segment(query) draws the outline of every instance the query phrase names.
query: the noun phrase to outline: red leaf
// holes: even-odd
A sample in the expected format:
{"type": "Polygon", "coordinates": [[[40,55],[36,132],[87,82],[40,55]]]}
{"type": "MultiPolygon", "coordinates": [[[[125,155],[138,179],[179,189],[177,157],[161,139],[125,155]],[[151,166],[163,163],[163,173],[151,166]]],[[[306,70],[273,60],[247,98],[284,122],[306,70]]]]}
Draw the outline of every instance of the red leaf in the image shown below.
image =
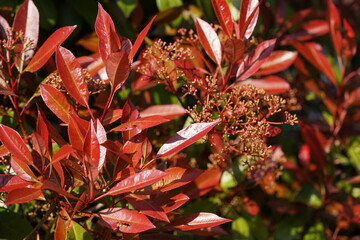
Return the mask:
{"type": "Polygon", "coordinates": [[[303,44],[300,43],[295,41],[290,42],[299,52],[302,55],[312,64],[320,71],[326,76],[327,76],[336,88],[337,84],[337,83],[330,63],[326,56],[323,52],[323,50],[320,44],[313,42],[307,42],[303,44]]]}
{"type": "Polygon", "coordinates": [[[67,221],[62,218],[60,214],[59,214],[57,218],[55,231],[54,232],[54,240],[62,240],[67,239],[67,221]]]}
{"type": "Polygon", "coordinates": [[[13,91],[4,86],[0,84],[0,94],[11,96],[17,96],[13,91]]]}
{"type": "Polygon", "coordinates": [[[237,71],[236,75],[237,81],[244,80],[246,79],[255,73],[268,58],[270,55],[275,46],[276,39],[272,39],[263,42],[258,45],[255,49],[246,56],[244,60],[240,62],[240,65],[237,71]]]}
{"type": "Polygon", "coordinates": [[[62,47],[58,47],[56,51],[56,65],[60,76],[65,87],[71,96],[80,104],[85,107],[88,107],[88,102],[89,94],[87,86],[83,72],[81,67],[79,63],[76,59],[74,55],[68,50],[62,47]]]}
{"type": "Polygon", "coordinates": [[[109,54],[107,59],[106,62],[106,70],[108,77],[110,81],[110,84],[114,92],[116,91],[123,85],[127,78],[130,72],[131,67],[130,66],[126,52],[122,51],[123,52],[118,52],[109,54]]]}
{"type": "MultiPolygon", "coordinates": [[[[32,0],[26,0],[23,4],[22,3],[16,13],[13,24],[14,31],[18,32],[20,31],[25,35],[23,36],[31,40],[34,47],[29,49],[25,52],[25,56],[23,60],[25,62],[29,60],[33,55],[38,41],[39,29],[39,14],[38,10],[32,0]]],[[[23,50],[26,46],[22,46],[23,50]]]]}
{"type": "Polygon", "coordinates": [[[132,48],[128,56],[129,61],[131,61],[134,57],[141,45],[149,30],[152,24],[156,17],[155,15],[150,21],[144,28],[140,33],[136,39],[132,48]]]}
{"type": "MultiPolygon", "coordinates": [[[[123,112],[122,117],[121,119],[122,123],[126,123],[126,122],[135,120],[139,118],[139,112],[133,104],[129,98],[125,103],[123,108],[123,112]]],[[[124,141],[126,141],[130,139],[141,132],[142,131],[138,129],[135,129],[131,130],[123,132],[123,137],[124,141]]]]}
{"type": "Polygon", "coordinates": [[[14,190],[14,189],[25,188],[31,184],[33,184],[29,182],[24,180],[20,177],[18,175],[0,174],[0,192],[8,192],[14,190]]]}
{"type": "Polygon", "coordinates": [[[196,28],[200,42],[204,48],[205,51],[210,58],[216,63],[220,66],[221,65],[222,55],[221,44],[220,40],[217,35],[217,34],[210,24],[203,20],[197,17],[196,22],[196,28]]]}
{"type": "Polygon", "coordinates": [[[58,162],[62,160],[63,159],[67,158],[71,153],[75,152],[75,149],[70,145],[64,145],[54,154],[52,158],[51,163],[52,165],[54,162],[58,162]]]}
{"type": "Polygon", "coordinates": [[[156,158],[165,157],[175,153],[185,148],[203,137],[215,126],[222,121],[219,119],[213,122],[201,123],[195,123],[179,131],[174,135],[170,137],[166,143],[160,148],[156,156],[156,158]]]}
{"type": "Polygon", "coordinates": [[[182,192],[186,194],[190,199],[194,199],[204,195],[208,192],[210,191],[219,183],[222,173],[218,168],[213,168],[215,169],[210,169],[205,171],[193,181],[186,186],[182,188],[182,192]]]}
{"type": "Polygon", "coordinates": [[[106,150],[106,147],[102,145],[107,141],[107,137],[106,132],[103,126],[98,119],[97,119],[95,123],[96,133],[97,138],[100,145],[100,156],[98,166],[97,165],[98,169],[99,172],[102,168],[105,162],[107,148],[106,150]]]}
{"type": "Polygon", "coordinates": [[[301,27],[301,28],[293,33],[292,34],[286,35],[285,39],[281,41],[281,44],[286,44],[291,40],[302,41],[306,41],[311,39],[315,37],[321,36],[327,34],[329,31],[329,27],[327,22],[323,20],[313,20],[303,23],[301,27]]]}
{"type": "Polygon", "coordinates": [[[152,184],[160,180],[169,173],[154,169],[151,170],[145,170],[143,171],[130,176],[124,179],[118,183],[105,194],[106,195],[117,195],[123,193],[128,192],[142,188],[152,184]]]}
{"type": "Polygon", "coordinates": [[[161,116],[155,115],[151,115],[153,116],[150,116],[139,118],[135,120],[124,123],[117,127],[116,127],[110,131],[127,131],[131,130],[135,128],[142,130],[164,123],[169,121],[170,120],[161,116]]]}
{"type": "Polygon", "coordinates": [[[223,50],[224,52],[224,56],[230,63],[234,63],[238,61],[243,55],[245,49],[245,45],[243,40],[237,39],[227,39],[224,44],[223,50]]]}
{"type": "Polygon", "coordinates": [[[14,157],[16,157],[21,161],[27,164],[32,165],[33,163],[31,153],[20,136],[18,132],[17,132],[11,128],[4,125],[0,124],[0,139],[2,143],[14,157]]]}
{"type": "Polygon", "coordinates": [[[252,216],[256,216],[258,214],[259,210],[259,208],[255,201],[252,200],[246,197],[245,197],[243,198],[242,199],[242,205],[245,211],[252,215],[252,216]]]}
{"type": "Polygon", "coordinates": [[[54,192],[66,197],[73,199],[78,199],[78,198],[74,196],[61,187],[52,182],[48,180],[44,180],[43,184],[42,189],[48,189],[54,191],[54,192]]]}
{"type": "Polygon", "coordinates": [[[171,222],[171,227],[172,225],[175,229],[183,231],[187,231],[202,228],[218,226],[219,225],[228,222],[232,221],[231,220],[223,218],[220,217],[215,214],[211,213],[207,213],[201,212],[202,213],[197,213],[191,214],[178,218],[171,222]]]}
{"type": "Polygon", "coordinates": [[[145,109],[140,112],[140,115],[142,118],[155,115],[161,116],[170,120],[179,116],[181,116],[185,114],[186,112],[184,108],[182,106],[174,104],[167,104],[163,105],[153,105],[145,109]]]}
{"type": "Polygon", "coordinates": [[[64,42],[73,31],[76,27],[77,26],[67,26],[59,29],[54,32],[42,45],[35,54],[34,56],[29,63],[24,71],[34,72],[38,70],[46,63],[57,48],[59,46],[64,42]]]}
{"type": "Polygon", "coordinates": [[[6,205],[16,204],[29,202],[29,201],[37,199],[45,200],[44,196],[43,195],[41,189],[27,188],[19,188],[21,189],[16,189],[12,191],[9,192],[7,198],[5,202],[6,205]]]}
{"type": "Polygon", "coordinates": [[[217,18],[222,28],[229,37],[232,37],[233,29],[233,22],[230,9],[226,1],[227,0],[212,0],[212,5],[217,18]]]}
{"type": "Polygon", "coordinates": [[[340,31],[339,32],[341,25],[341,19],[338,11],[333,1],[329,0],[327,2],[328,4],[327,15],[330,32],[331,37],[334,48],[337,55],[338,56],[340,56],[340,54],[342,47],[342,39],[340,31]]]}
{"type": "Polygon", "coordinates": [[[98,11],[96,20],[95,25],[95,30],[97,35],[99,39],[99,51],[103,62],[107,62],[106,61],[109,55],[113,52],[115,52],[121,48],[121,45],[120,40],[115,30],[115,27],[113,22],[110,16],[103,8],[99,2],[98,5],[98,11]]]}
{"type": "Polygon", "coordinates": [[[17,157],[13,156],[10,163],[11,167],[16,174],[24,180],[27,181],[34,181],[36,178],[35,174],[33,172],[27,164],[21,160],[20,161],[17,157]]]}
{"type": "Polygon", "coordinates": [[[137,233],[145,231],[156,227],[150,222],[148,218],[138,212],[134,210],[131,210],[119,208],[110,208],[102,210],[98,213],[100,217],[100,222],[107,227],[112,229],[118,231],[126,233],[137,233]]]}
{"type": "Polygon", "coordinates": [[[85,137],[83,151],[85,155],[85,162],[87,165],[88,169],[90,177],[93,182],[98,180],[97,179],[99,174],[99,170],[98,168],[100,161],[100,146],[95,129],[95,127],[93,121],[91,121],[87,132],[85,137]]]}
{"type": "Polygon", "coordinates": [[[193,230],[190,230],[189,232],[196,235],[203,236],[211,236],[226,235],[228,234],[224,229],[219,226],[214,226],[216,227],[210,227],[193,230]]]}
{"type": "Polygon", "coordinates": [[[127,195],[126,199],[129,203],[135,207],[141,213],[146,215],[166,222],[170,222],[166,214],[162,208],[155,202],[148,198],[149,197],[138,195],[132,194],[128,196],[127,195]]]}
{"type": "Polygon", "coordinates": [[[234,87],[239,86],[245,85],[249,84],[261,89],[265,90],[267,94],[278,94],[286,92],[290,89],[290,85],[287,81],[282,78],[275,76],[270,75],[272,76],[267,76],[263,78],[259,79],[249,79],[242,81],[234,83],[234,87]]]}
{"type": "Polygon", "coordinates": [[[85,136],[87,132],[89,127],[89,123],[86,121],[78,117],[75,113],[71,113],[69,119],[68,130],[68,134],[70,142],[73,148],[81,152],[83,151],[84,143],[85,136]]]}
{"type": "Polygon", "coordinates": [[[10,28],[10,26],[6,19],[4,17],[0,16],[0,40],[7,40],[8,38],[6,30],[10,28]]]}
{"type": "Polygon", "coordinates": [[[249,39],[253,32],[256,25],[259,13],[259,1],[257,0],[242,0],[240,10],[239,25],[238,23],[240,30],[240,38],[242,38],[249,39]]]}
{"type": "Polygon", "coordinates": [[[105,124],[105,126],[110,124],[118,120],[122,117],[122,112],[124,111],[121,109],[117,109],[111,110],[112,109],[108,110],[106,114],[102,123],[104,126],[105,124]]]}
{"type": "Polygon", "coordinates": [[[261,66],[259,70],[254,74],[259,75],[264,75],[276,73],[284,70],[288,68],[296,59],[298,54],[294,51],[289,51],[279,50],[277,51],[273,51],[267,59],[261,66]]]}
{"type": "Polygon", "coordinates": [[[45,142],[46,149],[49,153],[49,145],[50,141],[49,132],[45,121],[42,115],[39,110],[38,110],[36,130],[45,142]]]}
{"type": "Polygon", "coordinates": [[[54,87],[49,85],[41,84],[40,86],[40,90],[41,96],[43,100],[47,106],[57,117],[63,121],[63,122],[68,123],[69,119],[69,112],[71,111],[71,107],[66,98],[65,95],[58,90],[54,87]]]}
{"type": "Polygon", "coordinates": [[[182,193],[176,193],[170,195],[168,194],[164,195],[163,194],[161,198],[154,199],[161,205],[162,208],[165,212],[166,213],[170,212],[176,209],[184,204],[191,199],[186,195],[182,193]]]}

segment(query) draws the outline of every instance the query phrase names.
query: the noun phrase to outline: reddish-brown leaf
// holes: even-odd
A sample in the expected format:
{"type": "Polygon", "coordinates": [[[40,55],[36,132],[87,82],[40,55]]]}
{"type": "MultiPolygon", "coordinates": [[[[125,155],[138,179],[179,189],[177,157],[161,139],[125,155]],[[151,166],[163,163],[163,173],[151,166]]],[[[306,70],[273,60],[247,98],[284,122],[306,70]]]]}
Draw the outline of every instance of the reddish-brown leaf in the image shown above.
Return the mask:
{"type": "Polygon", "coordinates": [[[152,24],[156,17],[155,15],[150,21],[144,28],[137,37],[130,52],[128,56],[129,61],[131,61],[134,57],[141,45],[149,30],[152,24]]]}
{"type": "Polygon", "coordinates": [[[247,197],[243,197],[245,198],[242,198],[242,206],[246,212],[247,212],[253,216],[256,216],[258,214],[259,210],[259,208],[255,201],[252,200],[247,197]]]}
{"type": "Polygon", "coordinates": [[[234,63],[238,61],[243,55],[245,49],[245,45],[243,40],[230,38],[225,41],[223,49],[224,53],[224,57],[231,63],[234,63]]]}
{"type": "Polygon", "coordinates": [[[51,164],[61,161],[63,159],[67,158],[70,154],[75,152],[75,149],[70,145],[64,145],[54,154],[51,160],[51,164]]]}
{"type": "Polygon", "coordinates": [[[340,52],[342,48],[342,39],[341,34],[339,30],[341,26],[341,19],[338,11],[335,5],[332,0],[328,0],[327,2],[328,4],[327,15],[330,32],[331,37],[334,48],[337,55],[340,56],[340,52]]]}
{"type": "Polygon", "coordinates": [[[37,199],[41,200],[45,200],[45,199],[42,193],[41,189],[27,188],[20,188],[18,189],[13,189],[15,190],[9,192],[7,198],[5,202],[6,205],[16,204],[29,202],[29,201],[37,199]]]}
{"type": "Polygon", "coordinates": [[[110,53],[106,61],[106,70],[108,77],[110,81],[110,84],[113,90],[113,92],[117,91],[124,83],[128,77],[131,67],[129,62],[127,52],[123,51],[121,52],[110,53]]]}
{"type": "Polygon", "coordinates": [[[98,171],[100,171],[103,166],[105,162],[107,148],[106,150],[106,147],[102,145],[107,141],[107,138],[106,131],[98,118],[95,122],[96,133],[97,139],[100,145],[100,156],[98,166],[98,171]]]}
{"type": "Polygon", "coordinates": [[[219,217],[219,216],[215,215],[217,214],[200,212],[201,213],[195,213],[180,217],[171,222],[171,226],[177,230],[186,231],[202,228],[218,226],[219,225],[228,222],[232,221],[231,220],[219,217]]]}
{"type": "Polygon", "coordinates": [[[229,37],[232,37],[233,31],[233,22],[230,9],[226,1],[227,0],[212,0],[212,5],[217,18],[222,28],[229,37]]]}
{"type": "Polygon", "coordinates": [[[0,16],[0,40],[7,40],[8,38],[6,30],[10,28],[10,26],[6,19],[4,17],[0,16]]]}
{"type": "Polygon", "coordinates": [[[10,89],[9,89],[1,84],[0,85],[0,94],[11,96],[18,96],[10,89]]]}
{"type": "Polygon", "coordinates": [[[148,197],[146,196],[132,194],[128,196],[127,195],[126,199],[129,203],[135,207],[141,213],[146,215],[166,222],[170,222],[166,214],[162,208],[155,202],[148,197]]]}
{"type": "Polygon", "coordinates": [[[265,90],[268,94],[278,94],[286,92],[290,89],[290,85],[287,81],[280,77],[271,75],[272,76],[267,76],[263,78],[257,79],[249,79],[242,81],[236,82],[233,87],[245,85],[249,84],[261,89],[265,90]]]}
{"type": "Polygon", "coordinates": [[[44,180],[43,183],[42,189],[48,189],[53,191],[63,196],[73,199],[79,199],[68,192],[63,188],[57,185],[49,180],[44,180]]]}
{"type": "Polygon", "coordinates": [[[117,127],[116,127],[110,131],[127,131],[131,130],[135,128],[143,130],[149,128],[150,128],[168,121],[170,120],[161,116],[155,115],[151,115],[153,116],[150,116],[139,118],[135,120],[124,123],[117,127]]]}
{"type": "Polygon", "coordinates": [[[68,123],[69,119],[69,114],[71,110],[72,109],[65,96],[65,95],[58,90],[54,87],[49,85],[44,84],[40,84],[40,93],[43,100],[47,106],[57,117],[63,121],[63,122],[68,123]]]}
{"type": "Polygon", "coordinates": [[[37,121],[36,128],[37,133],[41,136],[44,141],[46,148],[46,149],[49,153],[49,145],[50,141],[49,132],[45,121],[42,115],[38,109],[37,121]]]}
{"type": "Polygon", "coordinates": [[[210,227],[198,229],[188,231],[192,234],[194,234],[200,236],[213,236],[226,235],[228,234],[224,229],[219,226],[214,226],[216,227],[210,227]]]}
{"type": "Polygon", "coordinates": [[[308,8],[306,9],[300,10],[296,12],[288,19],[284,22],[282,27],[279,31],[278,34],[280,35],[284,33],[286,31],[298,24],[304,21],[308,16],[312,14],[314,10],[310,8],[308,8]]]}
{"type": "Polygon", "coordinates": [[[46,63],[57,48],[59,46],[64,42],[73,31],[76,27],[77,26],[67,26],[59,29],[54,32],[42,45],[35,54],[34,56],[29,63],[26,68],[25,71],[34,72],[38,70],[46,63]]]}
{"type": "Polygon", "coordinates": [[[7,192],[11,191],[15,189],[24,188],[28,187],[28,186],[33,183],[24,180],[20,177],[18,175],[0,174],[0,192],[7,192]]]}
{"type": "MultiPolygon", "coordinates": [[[[28,61],[33,55],[38,41],[39,29],[39,14],[38,10],[32,0],[26,0],[23,4],[22,3],[16,13],[13,24],[14,31],[18,31],[17,32],[21,31],[24,35],[27,38],[32,40],[32,44],[34,45],[34,48],[27,49],[23,61],[28,61]]],[[[22,46],[23,49],[25,49],[25,46],[22,46]]]]}
{"type": "Polygon", "coordinates": [[[270,55],[275,46],[276,39],[270,39],[272,40],[267,40],[261,43],[252,51],[247,55],[243,61],[241,61],[238,69],[236,75],[237,81],[244,80],[246,79],[255,73],[268,58],[270,55]]]}
{"type": "Polygon", "coordinates": [[[32,165],[33,163],[31,153],[17,131],[16,131],[11,128],[4,125],[0,124],[0,140],[2,143],[8,150],[12,155],[16,157],[21,161],[27,164],[32,165]]]}
{"type": "Polygon", "coordinates": [[[105,126],[110,124],[118,120],[122,117],[122,114],[123,110],[121,109],[117,109],[111,110],[112,109],[108,110],[103,120],[102,124],[105,125],[105,126]]]}
{"type": "Polygon", "coordinates": [[[192,182],[182,188],[182,192],[186,194],[190,199],[194,199],[204,195],[208,192],[210,191],[219,183],[222,173],[218,168],[213,168],[215,169],[209,169],[205,171],[200,175],[192,182]]]}
{"type": "Polygon", "coordinates": [[[196,28],[199,39],[205,51],[210,58],[216,63],[220,66],[221,64],[222,56],[221,43],[219,38],[217,34],[210,24],[203,20],[197,17],[196,22],[196,28]]]}
{"type": "Polygon", "coordinates": [[[114,230],[126,233],[137,233],[145,231],[156,227],[151,223],[147,217],[135,210],[131,210],[119,208],[110,208],[102,210],[98,213],[100,217],[100,222],[105,226],[114,230]]]}
{"type": "Polygon", "coordinates": [[[326,76],[327,76],[332,83],[336,88],[337,84],[333,70],[331,65],[325,54],[324,55],[322,47],[320,44],[313,42],[307,42],[303,44],[300,43],[292,40],[291,44],[297,49],[299,53],[303,56],[320,71],[326,76]]]}
{"type": "Polygon", "coordinates": [[[284,70],[288,68],[294,62],[297,57],[297,52],[293,51],[277,50],[279,51],[273,51],[267,59],[261,66],[259,70],[254,74],[259,75],[264,75],[276,73],[284,70]]]}
{"type": "Polygon", "coordinates": [[[67,239],[67,221],[63,219],[61,215],[59,214],[57,218],[55,231],[54,232],[54,240],[62,240],[67,239]]]}
{"type": "Polygon", "coordinates": [[[142,188],[152,184],[160,180],[168,174],[162,171],[154,169],[150,170],[144,170],[138,173],[136,173],[124,179],[118,183],[105,194],[108,195],[117,195],[123,193],[128,192],[142,188]]]}
{"type": "Polygon", "coordinates": [[[255,28],[257,21],[259,13],[259,1],[257,0],[242,0],[240,10],[239,24],[238,22],[240,32],[240,36],[241,40],[242,38],[249,39],[253,32],[255,28]]]}
{"type": "Polygon", "coordinates": [[[187,112],[185,110],[182,106],[175,104],[167,104],[163,105],[153,105],[145,109],[140,112],[140,115],[142,118],[155,115],[161,116],[170,120],[183,115],[187,112]]]}
{"type": "Polygon", "coordinates": [[[10,163],[12,170],[20,177],[24,180],[27,181],[34,181],[36,178],[35,174],[33,172],[27,164],[23,161],[14,156],[13,156],[10,163]]]}
{"type": "Polygon", "coordinates": [[[96,181],[98,177],[99,173],[99,169],[98,168],[100,160],[100,146],[95,129],[95,127],[93,121],[91,121],[87,132],[85,136],[83,150],[85,157],[85,162],[87,165],[88,169],[89,173],[92,177],[91,179],[92,181],[96,181]]]}
{"type": "Polygon", "coordinates": [[[287,35],[283,41],[281,41],[281,44],[287,44],[289,40],[304,41],[305,41],[327,34],[329,31],[329,27],[327,21],[321,20],[312,20],[302,24],[300,29],[296,30],[294,33],[287,35]]]}
{"type": "Polygon", "coordinates": [[[213,122],[201,123],[195,123],[179,131],[174,135],[169,138],[167,142],[163,144],[163,145],[159,150],[156,156],[156,158],[165,157],[175,153],[185,148],[203,137],[215,126],[222,121],[219,119],[213,122]]]}
{"type": "Polygon", "coordinates": [[[87,132],[89,127],[89,123],[87,121],[80,118],[75,113],[71,113],[69,116],[68,133],[69,139],[71,144],[73,148],[81,152],[83,151],[84,143],[85,136],[87,132]]]}
{"type": "MultiPolygon", "coordinates": [[[[129,98],[125,103],[123,107],[123,112],[121,120],[122,123],[126,123],[126,122],[135,120],[139,118],[139,112],[133,104],[129,98]]],[[[141,130],[135,128],[135,129],[123,132],[123,138],[125,142],[141,132],[141,130]]]]}
{"type": "Polygon", "coordinates": [[[62,47],[58,47],[56,51],[56,63],[57,69],[62,80],[64,86],[72,97],[80,104],[85,107],[89,106],[88,105],[89,92],[85,80],[84,74],[80,65],[73,54],[68,50],[62,47]]]}
{"type": "Polygon", "coordinates": [[[163,194],[161,198],[156,198],[155,200],[162,208],[165,212],[166,213],[170,212],[176,209],[184,204],[191,199],[185,194],[181,193],[171,193],[173,194],[168,194],[164,195],[163,194]]]}
{"type": "Polygon", "coordinates": [[[99,2],[98,4],[98,11],[96,20],[95,25],[95,30],[97,35],[99,39],[99,51],[103,62],[107,62],[106,61],[109,55],[113,52],[115,52],[121,48],[121,45],[120,40],[116,32],[114,24],[110,16],[103,8],[99,2]]]}

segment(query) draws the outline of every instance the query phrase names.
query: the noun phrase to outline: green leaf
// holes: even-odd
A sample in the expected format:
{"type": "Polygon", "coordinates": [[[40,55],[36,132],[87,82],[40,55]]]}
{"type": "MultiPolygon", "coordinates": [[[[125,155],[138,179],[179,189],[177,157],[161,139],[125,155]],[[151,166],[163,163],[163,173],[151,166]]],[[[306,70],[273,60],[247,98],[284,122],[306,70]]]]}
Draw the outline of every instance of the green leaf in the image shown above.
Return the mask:
{"type": "Polygon", "coordinates": [[[321,196],[320,193],[311,185],[309,184],[304,186],[295,198],[295,201],[303,202],[304,203],[309,205],[309,206],[317,208],[322,206],[321,196]]]}
{"type": "Polygon", "coordinates": [[[357,171],[359,174],[360,172],[360,137],[355,137],[348,141],[347,153],[349,157],[349,160],[350,162],[357,171]]]}
{"type": "Polygon", "coordinates": [[[70,231],[69,230],[68,240],[90,240],[91,238],[90,234],[84,229],[81,225],[74,221],[72,221],[70,231]]]}
{"type": "Polygon", "coordinates": [[[266,226],[263,222],[261,218],[258,216],[254,217],[250,217],[252,218],[248,220],[248,223],[250,227],[252,235],[258,240],[265,240],[269,239],[269,234],[268,230],[266,226]]]}
{"type": "Polygon", "coordinates": [[[303,232],[304,228],[305,225],[308,220],[308,215],[310,215],[306,212],[303,212],[293,216],[288,216],[284,218],[276,225],[275,234],[275,240],[295,240],[300,239],[301,233],[303,232]]]}
{"type": "Polygon", "coordinates": [[[55,26],[57,17],[57,10],[54,1],[44,0],[34,0],[34,2],[38,9],[41,17],[40,18],[40,24],[41,28],[43,28],[47,30],[50,30],[55,26]]]}
{"type": "Polygon", "coordinates": [[[310,227],[306,234],[304,235],[303,239],[306,240],[325,240],[324,227],[322,224],[322,223],[319,222],[314,225],[310,227]]]}
{"type": "Polygon", "coordinates": [[[221,178],[220,183],[221,187],[226,191],[230,188],[231,188],[237,185],[237,182],[233,175],[229,172],[228,171],[224,171],[221,178]]]}
{"type": "Polygon", "coordinates": [[[136,0],[117,0],[116,2],[118,6],[122,11],[127,19],[128,18],[129,18],[131,14],[136,7],[136,0]]]}
{"type": "Polygon", "coordinates": [[[245,218],[241,217],[238,218],[232,222],[232,230],[234,239],[243,240],[250,240],[251,238],[250,232],[250,228],[248,223],[245,218]]]}
{"type": "Polygon", "coordinates": [[[32,231],[32,227],[30,223],[24,219],[22,215],[15,213],[3,208],[0,208],[0,219],[3,221],[0,221],[0,239],[10,239],[8,240],[17,239],[22,239],[28,234],[32,231]]]}
{"type": "Polygon", "coordinates": [[[163,11],[170,8],[182,6],[183,4],[182,0],[156,0],[157,8],[158,6],[159,11],[163,11]]]}

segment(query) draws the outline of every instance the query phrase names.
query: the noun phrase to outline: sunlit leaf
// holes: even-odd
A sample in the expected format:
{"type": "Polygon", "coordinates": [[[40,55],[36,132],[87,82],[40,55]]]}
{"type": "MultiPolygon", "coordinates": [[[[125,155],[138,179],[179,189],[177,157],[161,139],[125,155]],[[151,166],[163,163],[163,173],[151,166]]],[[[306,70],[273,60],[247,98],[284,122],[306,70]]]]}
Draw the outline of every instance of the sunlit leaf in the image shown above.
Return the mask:
{"type": "Polygon", "coordinates": [[[45,200],[45,199],[42,193],[41,189],[27,188],[18,188],[20,189],[16,189],[9,192],[7,198],[5,202],[6,205],[9,205],[19,203],[23,203],[28,202],[32,200],[39,199],[45,200]]]}
{"type": "Polygon", "coordinates": [[[170,120],[161,116],[155,115],[151,115],[153,116],[150,116],[139,118],[135,120],[124,123],[117,127],[116,127],[110,131],[127,131],[136,128],[143,130],[169,121],[170,120]]]}
{"type": "Polygon", "coordinates": [[[233,31],[233,22],[231,14],[230,9],[226,1],[227,0],[212,0],[212,4],[214,9],[214,11],[220,24],[222,28],[228,36],[232,37],[233,31]]]}
{"type": "Polygon", "coordinates": [[[202,212],[200,213],[196,213],[180,217],[171,222],[171,226],[177,230],[186,231],[202,228],[208,227],[212,227],[220,225],[227,222],[230,222],[231,220],[223,218],[220,217],[215,214],[211,213],[206,213],[202,212]]]}
{"type": "Polygon", "coordinates": [[[294,62],[297,57],[297,52],[293,51],[277,50],[279,51],[273,51],[267,59],[261,66],[259,70],[254,74],[259,75],[263,75],[276,73],[284,70],[288,68],[294,62]]]}

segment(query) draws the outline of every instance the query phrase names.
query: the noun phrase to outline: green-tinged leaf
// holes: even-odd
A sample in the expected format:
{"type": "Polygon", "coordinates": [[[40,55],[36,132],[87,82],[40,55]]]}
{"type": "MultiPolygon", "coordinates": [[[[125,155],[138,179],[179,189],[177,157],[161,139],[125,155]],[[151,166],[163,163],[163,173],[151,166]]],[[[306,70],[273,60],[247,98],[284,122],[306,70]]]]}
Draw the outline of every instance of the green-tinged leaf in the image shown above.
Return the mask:
{"type": "Polygon", "coordinates": [[[35,4],[38,8],[40,16],[40,27],[46,29],[46,30],[50,30],[55,26],[57,17],[57,9],[54,1],[44,0],[34,0],[35,4]]]}
{"type": "Polygon", "coordinates": [[[326,239],[324,231],[324,227],[322,223],[318,222],[315,225],[311,226],[307,232],[304,236],[303,239],[306,240],[324,240],[326,239]]]}
{"type": "Polygon", "coordinates": [[[182,0],[156,0],[157,8],[158,6],[159,11],[163,11],[167,9],[175,7],[182,6],[183,4],[182,0]]]}
{"type": "Polygon", "coordinates": [[[347,153],[349,157],[349,160],[354,167],[357,171],[359,174],[360,172],[360,137],[356,137],[358,138],[353,138],[350,140],[349,141],[347,149],[347,153]]]}
{"type": "Polygon", "coordinates": [[[221,177],[220,184],[221,187],[226,191],[230,188],[231,188],[237,185],[237,182],[233,175],[227,171],[224,171],[221,177]]]}
{"type": "Polygon", "coordinates": [[[29,222],[27,221],[23,215],[7,210],[9,209],[0,208],[0,239],[23,239],[33,228],[29,222]]]}
{"type": "Polygon", "coordinates": [[[129,18],[131,14],[136,7],[136,0],[116,0],[116,2],[118,6],[122,11],[125,17],[128,18],[129,18]]]}
{"type": "Polygon", "coordinates": [[[250,230],[249,224],[247,222],[245,218],[241,217],[238,218],[232,222],[232,230],[234,239],[249,240],[251,239],[250,230]]]}
{"type": "Polygon", "coordinates": [[[305,224],[309,221],[307,212],[302,212],[300,213],[292,216],[288,216],[284,218],[276,225],[275,234],[275,240],[295,240],[300,239],[301,233],[303,232],[305,224]]]}
{"type": "Polygon", "coordinates": [[[75,221],[71,221],[71,225],[70,230],[68,236],[68,240],[88,240],[92,239],[89,233],[80,225],[76,222],[75,221]]]}
{"type": "Polygon", "coordinates": [[[263,222],[261,218],[262,217],[257,216],[255,217],[250,217],[252,218],[248,219],[248,223],[250,227],[251,233],[257,240],[268,240],[269,238],[269,232],[268,228],[263,222]]]}
{"type": "Polygon", "coordinates": [[[295,198],[296,201],[299,201],[304,203],[310,206],[317,208],[322,206],[321,195],[312,185],[309,184],[304,186],[295,198]]]}

